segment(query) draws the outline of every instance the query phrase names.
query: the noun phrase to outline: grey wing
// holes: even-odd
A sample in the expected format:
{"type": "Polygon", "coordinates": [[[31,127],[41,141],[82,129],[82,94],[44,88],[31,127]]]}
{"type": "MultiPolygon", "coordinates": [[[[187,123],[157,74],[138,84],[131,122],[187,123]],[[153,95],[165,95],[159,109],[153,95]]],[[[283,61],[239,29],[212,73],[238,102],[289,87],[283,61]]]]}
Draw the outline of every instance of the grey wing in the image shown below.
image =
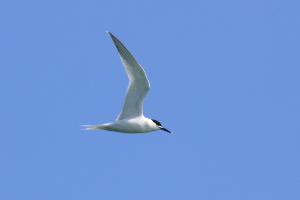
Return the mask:
{"type": "Polygon", "coordinates": [[[143,104],[145,97],[150,89],[150,84],[146,75],[145,71],[128,50],[114,35],[107,31],[114,43],[118,51],[123,65],[129,78],[129,84],[123,106],[122,110],[117,119],[120,120],[126,118],[130,118],[137,117],[143,115],[143,104]]]}

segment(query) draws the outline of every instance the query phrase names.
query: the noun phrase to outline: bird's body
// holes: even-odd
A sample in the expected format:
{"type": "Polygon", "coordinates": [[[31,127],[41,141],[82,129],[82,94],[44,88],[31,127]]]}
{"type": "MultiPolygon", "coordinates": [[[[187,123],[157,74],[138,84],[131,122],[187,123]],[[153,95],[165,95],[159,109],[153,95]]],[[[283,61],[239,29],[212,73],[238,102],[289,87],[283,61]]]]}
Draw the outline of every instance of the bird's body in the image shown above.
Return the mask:
{"type": "MultiPolygon", "coordinates": [[[[111,131],[127,133],[144,133],[159,130],[161,129],[150,119],[143,116],[139,116],[141,117],[138,117],[127,119],[118,120],[114,122],[100,125],[91,125],[93,127],[87,129],[101,129],[111,131]]],[[[89,126],[91,126],[90,125],[86,125],[89,126]]]]}
{"type": "Polygon", "coordinates": [[[123,106],[122,110],[120,114],[115,122],[99,125],[82,125],[88,127],[84,130],[92,130],[99,129],[127,133],[144,133],[159,130],[163,130],[168,132],[172,134],[173,133],[162,127],[162,125],[158,121],[144,117],[143,112],[143,102],[147,94],[150,89],[150,84],[144,70],[141,66],[135,59],[125,46],[113,35],[107,31],[114,43],[119,53],[122,62],[129,78],[129,84],[123,106]]]}

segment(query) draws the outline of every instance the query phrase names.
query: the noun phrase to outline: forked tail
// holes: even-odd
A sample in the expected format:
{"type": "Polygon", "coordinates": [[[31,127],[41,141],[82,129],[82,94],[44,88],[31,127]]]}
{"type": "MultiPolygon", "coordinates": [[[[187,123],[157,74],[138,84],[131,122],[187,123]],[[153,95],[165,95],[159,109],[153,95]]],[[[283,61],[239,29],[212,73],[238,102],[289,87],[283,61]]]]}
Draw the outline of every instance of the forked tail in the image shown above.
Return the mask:
{"type": "Polygon", "coordinates": [[[87,128],[81,129],[84,130],[97,130],[98,129],[107,130],[107,125],[103,124],[104,125],[80,125],[87,128]]]}

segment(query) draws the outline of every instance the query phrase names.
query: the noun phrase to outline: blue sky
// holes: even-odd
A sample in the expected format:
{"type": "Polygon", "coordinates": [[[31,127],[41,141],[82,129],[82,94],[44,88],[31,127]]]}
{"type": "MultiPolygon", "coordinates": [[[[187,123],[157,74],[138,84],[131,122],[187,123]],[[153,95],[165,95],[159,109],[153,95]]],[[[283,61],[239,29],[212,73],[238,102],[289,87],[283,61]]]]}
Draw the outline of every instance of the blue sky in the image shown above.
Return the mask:
{"type": "Polygon", "coordinates": [[[219,200],[224,199],[252,200],[257,199],[300,199],[300,56],[300,1],[109,1],[5,1],[0,2],[0,104],[0,121],[1,125],[0,144],[0,199],[199,199],[219,200]],[[144,104],[144,116],[160,121],[173,135],[160,131],[143,134],[126,134],[104,131],[81,131],[81,124],[100,124],[114,121],[120,112],[127,87],[128,80],[113,43],[105,31],[108,30],[123,42],[144,68],[152,86],[144,104]]]}

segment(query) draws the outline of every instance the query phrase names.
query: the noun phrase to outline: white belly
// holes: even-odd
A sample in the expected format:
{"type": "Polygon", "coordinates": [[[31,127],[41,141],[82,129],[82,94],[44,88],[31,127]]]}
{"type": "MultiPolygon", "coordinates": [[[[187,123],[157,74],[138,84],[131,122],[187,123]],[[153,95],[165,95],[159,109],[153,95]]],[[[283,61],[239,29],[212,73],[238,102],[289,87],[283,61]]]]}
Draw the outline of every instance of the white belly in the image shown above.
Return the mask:
{"type": "Polygon", "coordinates": [[[109,130],[112,131],[128,133],[144,133],[159,130],[159,128],[151,121],[146,118],[142,118],[126,119],[117,121],[110,124],[109,130]]]}

